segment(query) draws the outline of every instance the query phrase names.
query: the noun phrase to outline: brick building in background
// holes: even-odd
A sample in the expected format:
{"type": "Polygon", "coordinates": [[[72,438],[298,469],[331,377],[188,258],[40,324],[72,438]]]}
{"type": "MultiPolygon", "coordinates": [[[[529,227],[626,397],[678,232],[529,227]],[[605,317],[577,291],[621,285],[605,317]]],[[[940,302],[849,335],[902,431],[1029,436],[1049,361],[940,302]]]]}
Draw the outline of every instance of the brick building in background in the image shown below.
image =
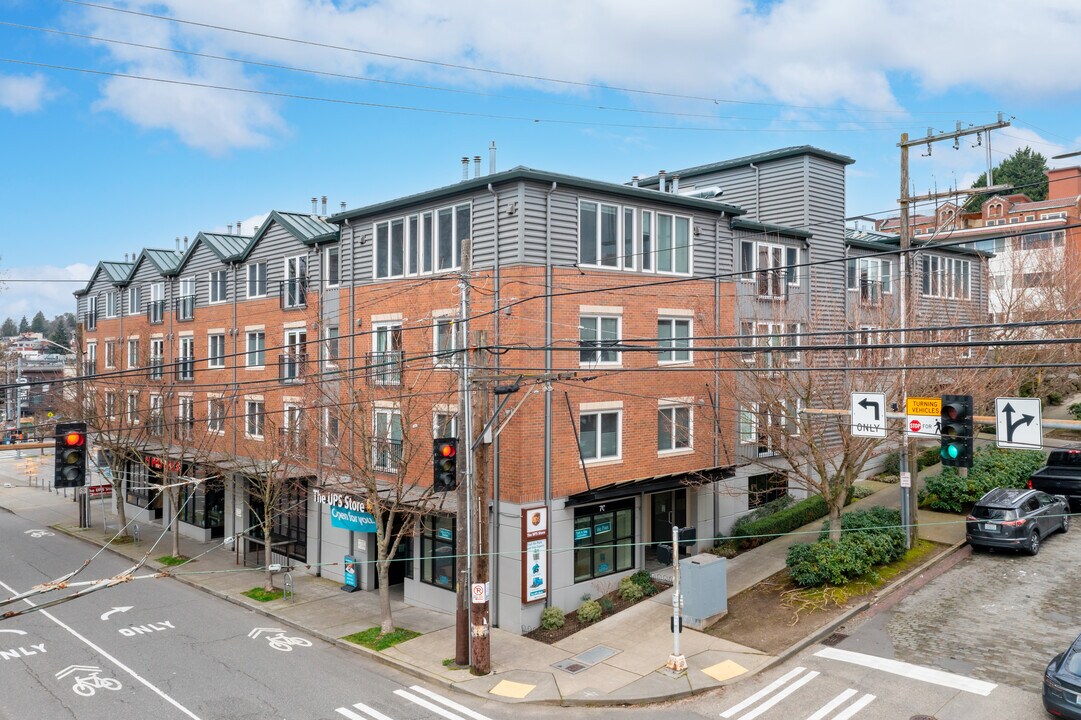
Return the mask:
{"type": "MultiPolygon", "coordinates": [[[[463,360],[458,297],[464,240],[470,246],[471,347],[488,347],[467,360],[495,382],[520,384],[510,406],[521,405],[488,447],[494,622],[516,633],[538,625],[544,597],[527,593],[527,581],[539,563],[524,562],[524,516],[534,508],[548,508],[548,561],[542,576],[547,601],[568,609],[654,561],[655,543],[669,541],[673,524],[695,529],[699,546],[707,546],[741,514],[785,488],[783,469],[759,429],[777,421],[737,378],[750,373],[736,348],[741,332],[755,345],[806,329],[844,330],[844,170],[850,159],[810,147],[797,147],[681,171],[673,186],[663,175],[626,186],[519,167],[339,214],[272,213],[254,235],[200,233],[186,248],[142,251],[132,262],[101,262],[88,286],[77,294],[88,415],[99,434],[130,438],[129,507],[144,519],[168,520],[174,511],[155,489],[172,473],[206,480],[182,503],[181,529],[197,537],[240,536],[238,554],[259,562],[260,538],[251,538],[252,480],[261,467],[296,479],[271,538],[277,555],[312,564],[312,572],[341,580],[340,566],[320,567],[351,553],[361,561],[361,588],[375,587],[373,536],[337,525],[315,490],[350,488],[350,475],[405,476],[418,487],[430,486],[432,437],[460,434],[458,367],[463,360]]],[[[451,611],[456,576],[454,497],[439,500],[398,552],[391,583],[403,583],[406,602],[451,611]]]]}

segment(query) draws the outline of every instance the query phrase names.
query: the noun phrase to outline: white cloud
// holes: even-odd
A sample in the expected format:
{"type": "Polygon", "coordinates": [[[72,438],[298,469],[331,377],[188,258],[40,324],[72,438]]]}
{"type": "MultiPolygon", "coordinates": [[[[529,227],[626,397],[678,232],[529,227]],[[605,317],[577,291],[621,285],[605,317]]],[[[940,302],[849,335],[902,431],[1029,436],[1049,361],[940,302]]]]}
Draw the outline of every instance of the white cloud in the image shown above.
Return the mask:
{"type": "Polygon", "coordinates": [[[45,78],[39,74],[22,76],[8,75],[0,75],[0,107],[17,114],[33,112],[39,110],[47,100],[51,99],[55,94],[47,85],[45,78]]]}
{"type": "Polygon", "coordinates": [[[62,267],[46,265],[5,267],[0,273],[0,322],[5,317],[11,317],[17,322],[24,315],[29,319],[40,310],[50,320],[58,314],[75,311],[75,299],[72,292],[84,288],[95,267],[79,263],[62,267]]]}

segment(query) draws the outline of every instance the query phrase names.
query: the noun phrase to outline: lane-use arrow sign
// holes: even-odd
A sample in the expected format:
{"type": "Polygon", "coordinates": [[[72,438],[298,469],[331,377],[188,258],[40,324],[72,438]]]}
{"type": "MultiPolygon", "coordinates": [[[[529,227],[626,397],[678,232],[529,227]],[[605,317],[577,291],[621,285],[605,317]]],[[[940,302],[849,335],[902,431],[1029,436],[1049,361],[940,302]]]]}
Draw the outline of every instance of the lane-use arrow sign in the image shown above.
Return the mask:
{"type": "Polygon", "coordinates": [[[996,446],[1006,448],[1018,448],[1039,449],[1042,445],[1042,406],[1040,398],[1017,398],[1001,397],[996,399],[996,446]]]}
{"type": "Polygon", "coordinates": [[[850,431],[852,436],[859,437],[886,438],[886,425],[884,416],[885,398],[884,393],[854,392],[851,395],[850,416],[851,420],[850,431]]]}
{"type": "Polygon", "coordinates": [[[871,400],[867,398],[863,398],[858,403],[858,405],[866,410],[870,407],[874,407],[874,420],[876,421],[880,420],[880,402],[871,400]]]}
{"type": "Polygon", "coordinates": [[[133,606],[121,606],[117,607],[114,607],[110,610],[104,613],[100,616],[100,620],[105,621],[114,614],[119,613],[124,613],[133,609],[133,606]]]}

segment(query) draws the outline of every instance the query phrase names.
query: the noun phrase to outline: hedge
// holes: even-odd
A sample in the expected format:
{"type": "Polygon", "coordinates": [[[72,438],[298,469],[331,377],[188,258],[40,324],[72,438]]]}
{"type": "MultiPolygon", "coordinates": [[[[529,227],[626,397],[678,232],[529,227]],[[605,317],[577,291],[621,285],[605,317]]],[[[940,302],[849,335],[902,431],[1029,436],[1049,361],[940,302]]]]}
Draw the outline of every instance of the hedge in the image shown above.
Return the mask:
{"type": "Polygon", "coordinates": [[[877,507],[843,514],[841,523],[843,535],[840,541],[828,540],[828,523],[824,524],[822,533],[818,542],[796,544],[789,548],[786,558],[786,563],[791,577],[796,584],[805,587],[825,584],[842,585],[871,571],[874,567],[887,564],[903,557],[905,553],[905,535],[900,526],[901,516],[898,510],[877,507]]]}
{"type": "MultiPolygon", "coordinates": [[[[740,549],[745,550],[759,546],[780,535],[788,533],[828,515],[828,507],[824,499],[818,495],[814,495],[772,514],[746,522],[737,521],[729,535],[737,542],[740,549]]],[[[852,491],[850,487],[846,500],[846,505],[852,500],[852,491]]]]}
{"type": "MultiPolygon", "coordinates": [[[[921,470],[940,462],[939,448],[928,448],[918,453],[917,458],[918,469],[921,470]]],[[[882,473],[888,475],[899,475],[900,471],[900,458],[898,450],[888,453],[884,462],[882,473]]]]}
{"type": "Polygon", "coordinates": [[[924,488],[921,492],[921,503],[934,510],[959,513],[974,503],[987,492],[997,487],[1014,488],[1023,488],[1031,474],[1044,463],[1046,455],[1040,450],[1010,450],[987,447],[974,452],[973,465],[966,478],[960,477],[956,468],[944,467],[939,474],[928,477],[924,488]]]}

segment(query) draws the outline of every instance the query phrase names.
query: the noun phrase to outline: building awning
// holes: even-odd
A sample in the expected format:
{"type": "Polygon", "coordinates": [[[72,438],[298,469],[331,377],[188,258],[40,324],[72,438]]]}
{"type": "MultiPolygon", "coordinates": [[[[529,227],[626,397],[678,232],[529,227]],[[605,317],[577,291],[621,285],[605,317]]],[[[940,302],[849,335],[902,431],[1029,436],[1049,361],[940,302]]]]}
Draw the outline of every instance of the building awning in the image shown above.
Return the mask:
{"type": "Polygon", "coordinates": [[[734,477],[735,467],[725,466],[694,471],[621,481],[570,495],[565,503],[567,507],[614,500],[633,496],[706,484],[734,477]]]}

